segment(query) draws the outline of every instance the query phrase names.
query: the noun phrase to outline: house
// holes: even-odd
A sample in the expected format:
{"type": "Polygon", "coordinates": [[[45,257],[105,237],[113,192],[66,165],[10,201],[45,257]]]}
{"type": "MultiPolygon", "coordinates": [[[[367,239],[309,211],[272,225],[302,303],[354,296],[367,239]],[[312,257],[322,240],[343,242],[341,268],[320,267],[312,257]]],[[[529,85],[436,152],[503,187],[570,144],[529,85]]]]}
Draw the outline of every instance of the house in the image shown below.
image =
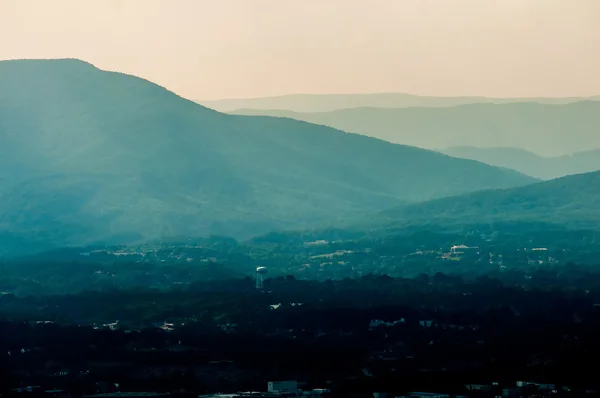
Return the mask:
{"type": "Polygon", "coordinates": [[[12,391],[14,391],[18,393],[31,393],[37,391],[39,391],[40,387],[41,386],[25,386],[27,387],[17,388],[12,391]]]}
{"type": "Polygon", "coordinates": [[[117,330],[119,326],[119,320],[116,321],[112,323],[105,324],[101,325],[105,328],[107,328],[112,331],[117,330]]]}
{"type": "Polygon", "coordinates": [[[329,242],[326,240],[317,240],[315,241],[309,242],[305,242],[304,245],[307,246],[312,246],[327,245],[329,242]]]}
{"type": "Polygon", "coordinates": [[[432,327],[433,323],[433,321],[431,320],[420,320],[419,322],[420,326],[428,328],[432,327]]]}
{"type": "Polygon", "coordinates": [[[478,247],[470,247],[466,245],[462,244],[463,245],[456,245],[451,247],[451,253],[463,253],[466,251],[473,250],[477,250],[480,248],[478,247]]]}
{"type": "Polygon", "coordinates": [[[382,320],[377,319],[373,320],[370,321],[369,325],[369,329],[374,329],[380,326],[391,327],[395,326],[399,324],[405,323],[405,318],[400,318],[400,319],[390,322],[386,322],[382,320]]]}
{"type": "Polygon", "coordinates": [[[465,387],[468,391],[473,392],[489,392],[493,390],[493,386],[491,385],[477,384],[467,384],[469,385],[465,385],[465,387]]]}
{"type": "Polygon", "coordinates": [[[169,393],[149,392],[113,392],[109,393],[90,395],[84,395],[84,398],[137,398],[158,397],[165,397],[170,395],[169,393]]]}
{"type": "Polygon", "coordinates": [[[171,332],[175,330],[174,324],[172,323],[167,323],[166,320],[161,326],[160,324],[159,329],[161,329],[166,332],[171,332]]]}
{"type": "Polygon", "coordinates": [[[541,383],[522,381],[517,381],[516,385],[521,388],[526,387],[536,387],[540,390],[555,390],[557,385],[553,384],[541,383]]]}

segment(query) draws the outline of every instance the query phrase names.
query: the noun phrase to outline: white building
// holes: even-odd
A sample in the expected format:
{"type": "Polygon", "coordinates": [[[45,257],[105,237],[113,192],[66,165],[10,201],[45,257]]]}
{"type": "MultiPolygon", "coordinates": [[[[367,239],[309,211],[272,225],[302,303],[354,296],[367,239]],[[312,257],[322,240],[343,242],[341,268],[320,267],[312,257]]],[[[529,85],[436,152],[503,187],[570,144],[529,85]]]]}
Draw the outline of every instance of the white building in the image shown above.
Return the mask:
{"type": "Polygon", "coordinates": [[[524,381],[517,381],[516,385],[519,387],[535,386],[537,387],[541,390],[553,390],[557,387],[556,386],[555,384],[541,383],[532,382],[524,381]]]}

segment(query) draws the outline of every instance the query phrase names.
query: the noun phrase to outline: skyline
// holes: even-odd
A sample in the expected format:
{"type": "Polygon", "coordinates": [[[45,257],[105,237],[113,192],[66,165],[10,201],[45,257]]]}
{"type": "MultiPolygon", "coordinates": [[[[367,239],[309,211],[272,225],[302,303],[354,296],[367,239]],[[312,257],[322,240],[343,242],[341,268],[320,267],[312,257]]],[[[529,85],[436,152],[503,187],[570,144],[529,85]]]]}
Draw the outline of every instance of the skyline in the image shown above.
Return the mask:
{"type": "Polygon", "coordinates": [[[600,70],[600,27],[594,22],[600,19],[600,3],[595,0],[452,0],[330,0],[324,4],[317,1],[236,0],[208,1],[123,0],[97,1],[58,0],[51,2],[31,0],[5,0],[0,3],[0,59],[39,58],[79,58],[103,69],[136,75],[157,83],[187,98],[201,100],[278,96],[290,94],[357,94],[398,92],[426,96],[547,97],[582,97],[600,95],[600,82],[595,71],[600,70]]]}

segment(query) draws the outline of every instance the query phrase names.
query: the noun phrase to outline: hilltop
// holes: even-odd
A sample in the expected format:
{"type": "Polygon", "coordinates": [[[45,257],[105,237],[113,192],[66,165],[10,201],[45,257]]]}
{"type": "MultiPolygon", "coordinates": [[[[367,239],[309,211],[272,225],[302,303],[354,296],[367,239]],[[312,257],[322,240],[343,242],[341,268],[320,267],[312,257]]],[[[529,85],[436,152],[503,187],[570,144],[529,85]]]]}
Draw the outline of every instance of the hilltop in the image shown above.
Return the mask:
{"type": "Polygon", "coordinates": [[[277,229],[308,228],[342,218],[384,209],[392,206],[483,189],[523,185],[535,180],[518,173],[421,149],[398,145],[317,125],[280,118],[233,116],[210,110],[143,79],[119,73],[102,71],[87,63],[75,60],[25,60],[0,62],[0,228],[11,233],[2,242],[5,253],[13,243],[20,247],[107,243],[119,244],[179,236],[202,236],[212,234],[247,237],[277,229]]]}
{"type": "Polygon", "coordinates": [[[495,166],[509,168],[540,179],[550,179],[574,174],[578,174],[600,170],[600,149],[578,152],[568,155],[553,157],[543,157],[522,149],[516,148],[481,148],[465,146],[463,147],[454,147],[439,151],[441,152],[456,157],[475,160],[495,166]]]}
{"type": "Polygon", "coordinates": [[[238,110],[234,114],[255,115],[265,115],[290,118],[333,127],[386,140],[390,142],[432,149],[460,146],[491,147],[515,147],[528,150],[546,156],[558,156],[600,147],[600,136],[597,132],[600,121],[600,101],[582,101],[563,105],[554,105],[535,103],[490,104],[480,103],[441,108],[407,108],[401,109],[359,108],[317,113],[301,113],[272,110],[238,110]]]}
{"type": "Polygon", "coordinates": [[[424,203],[403,206],[382,212],[380,216],[368,220],[373,225],[384,226],[436,225],[455,226],[474,224],[482,224],[515,222],[552,224],[572,228],[597,230],[600,223],[600,209],[597,204],[600,203],[600,171],[589,173],[574,175],[517,188],[483,191],[435,200],[424,203]]]}

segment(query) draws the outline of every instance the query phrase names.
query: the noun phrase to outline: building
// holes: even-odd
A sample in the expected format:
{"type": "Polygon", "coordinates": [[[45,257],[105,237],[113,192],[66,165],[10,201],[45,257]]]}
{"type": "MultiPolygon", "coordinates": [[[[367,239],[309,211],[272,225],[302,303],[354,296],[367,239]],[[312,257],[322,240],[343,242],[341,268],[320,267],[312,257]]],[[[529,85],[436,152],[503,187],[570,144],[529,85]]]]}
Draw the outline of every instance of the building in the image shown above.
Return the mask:
{"type": "Polygon", "coordinates": [[[472,247],[462,244],[464,245],[456,245],[451,247],[451,253],[463,253],[466,251],[474,250],[478,250],[480,248],[478,247],[472,247]]]}
{"type": "Polygon", "coordinates": [[[385,392],[374,392],[373,394],[373,398],[388,398],[389,396],[389,394],[385,392]]]}
{"type": "Polygon", "coordinates": [[[470,384],[465,386],[465,387],[468,391],[475,392],[488,392],[492,391],[493,387],[492,385],[471,384],[470,384]]]}
{"type": "Polygon", "coordinates": [[[405,397],[414,398],[468,398],[465,396],[460,396],[447,394],[428,392],[411,392],[405,397]]]}
{"type": "Polygon", "coordinates": [[[111,393],[98,394],[90,395],[84,395],[84,398],[148,398],[150,397],[155,398],[162,397],[167,397],[172,394],[167,393],[151,392],[113,392],[111,393]]]}
{"type": "Polygon", "coordinates": [[[556,389],[556,385],[554,384],[540,383],[524,381],[517,381],[516,385],[518,386],[516,387],[536,387],[540,390],[554,390],[556,389]]]}
{"type": "Polygon", "coordinates": [[[268,381],[268,393],[275,394],[287,394],[296,393],[299,391],[298,386],[298,381],[268,381]]]}

